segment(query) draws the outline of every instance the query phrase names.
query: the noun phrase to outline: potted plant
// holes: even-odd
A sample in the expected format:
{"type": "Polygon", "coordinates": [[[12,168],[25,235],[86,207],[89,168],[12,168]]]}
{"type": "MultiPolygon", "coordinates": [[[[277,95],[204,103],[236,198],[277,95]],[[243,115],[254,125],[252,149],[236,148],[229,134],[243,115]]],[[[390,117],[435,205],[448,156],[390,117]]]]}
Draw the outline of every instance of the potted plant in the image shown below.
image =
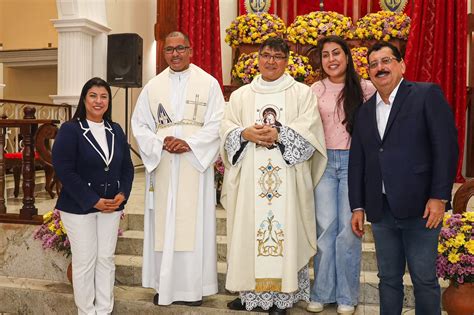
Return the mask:
{"type": "Polygon", "coordinates": [[[401,50],[403,56],[405,52],[406,42],[408,38],[410,30],[411,20],[409,16],[402,12],[398,13],[387,11],[381,11],[374,13],[370,13],[361,18],[356,22],[356,26],[352,33],[354,33],[353,38],[363,41],[363,46],[370,47],[375,42],[381,40],[386,41],[390,41],[401,50]]]}
{"type": "Polygon", "coordinates": [[[461,214],[446,214],[443,221],[443,226],[440,233],[438,246],[437,269],[437,273],[438,277],[449,280],[450,284],[443,294],[443,305],[449,314],[474,314],[474,303],[473,299],[474,295],[474,212],[464,212],[461,214]],[[458,313],[457,308],[461,308],[462,312],[458,313]]]}
{"type": "Polygon", "coordinates": [[[287,37],[290,42],[303,45],[308,44],[313,46],[317,46],[317,41],[321,38],[330,35],[335,35],[344,38],[352,38],[353,34],[350,32],[352,25],[352,19],[336,12],[330,11],[316,11],[305,15],[297,16],[295,20],[287,29],[287,37]]]}
{"type": "Polygon", "coordinates": [[[226,30],[227,34],[225,40],[231,47],[236,48],[244,44],[262,44],[267,38],[278,36],[283,38],[286,32],[286,27],[282,19],[275,15],[267,13],[252,13],[238,16],[226,30]]]}

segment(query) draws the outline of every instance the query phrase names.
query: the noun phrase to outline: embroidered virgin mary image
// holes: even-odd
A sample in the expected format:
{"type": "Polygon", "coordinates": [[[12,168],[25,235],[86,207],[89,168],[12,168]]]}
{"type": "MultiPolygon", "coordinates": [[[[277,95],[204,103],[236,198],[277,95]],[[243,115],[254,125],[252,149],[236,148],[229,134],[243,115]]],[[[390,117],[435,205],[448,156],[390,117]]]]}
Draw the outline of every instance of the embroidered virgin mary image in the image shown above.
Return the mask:
{"type": "Polygon", "coordinates": [[[262,114],[261,121],[262,121],[264,125],[274,126],[278,126],[279,127],[283,125],[278,121],[278,115],[279,111],[277,107],[273,105],[266,105],[262,108],[261,112],[262,114]]]}

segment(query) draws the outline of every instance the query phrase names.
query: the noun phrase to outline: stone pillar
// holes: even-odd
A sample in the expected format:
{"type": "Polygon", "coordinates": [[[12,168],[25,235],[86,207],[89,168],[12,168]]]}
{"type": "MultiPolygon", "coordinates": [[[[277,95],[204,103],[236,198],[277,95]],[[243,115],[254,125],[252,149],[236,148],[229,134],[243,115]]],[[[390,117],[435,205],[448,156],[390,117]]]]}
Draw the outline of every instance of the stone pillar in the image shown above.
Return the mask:
{"type": "Polygon", "coordinates": [[[87,80],[95,76],[98,76],[106,79],[107,55],[107,35],[111,29],[107,27],[105,7],[105,0],[57,0],[58,14],[59,19],[51,20],[58,33],[59,37],[58,42],[58,82],[57,95],[50,96],[55,104],[66,103],[75,106],[77,105],[82,87],[87,80]]]}

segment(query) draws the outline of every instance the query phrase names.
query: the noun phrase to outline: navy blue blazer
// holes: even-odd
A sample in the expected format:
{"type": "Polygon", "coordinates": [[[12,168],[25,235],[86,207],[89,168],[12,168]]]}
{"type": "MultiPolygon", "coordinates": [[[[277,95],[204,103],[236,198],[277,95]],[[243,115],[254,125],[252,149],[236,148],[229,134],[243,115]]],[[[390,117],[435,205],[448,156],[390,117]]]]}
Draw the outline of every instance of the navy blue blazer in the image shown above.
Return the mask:
{"type": "MultiPolygon", "coordinates": [[[[102,198],[113,199],[117,193],[122,192],[127,200],[130,194],[134,175],[134,171],[127,140],[121,128],[118,124],[105,121],[106,136],[109,152],[109,160],[106,161],[105,155],[93,135],[86,120],[64,122],[59,130],[52,149],[53,166],[57,176],[62,184],[62,189],[57,201],[56,208],[69,213],[80,214],[86,214],[100,211],[93,206],[102,198]]],[[[125,200],[117,210],[122,210],[126,202],[125,200]]]]}
{"type": "Polygon", "coordinates": [[[360,107],[356,115],[350,151],[348,179],[351,209],[365,208],[368,221],[377,222],[382,218],[382,180],[384,185],[388,203],[395,217],[404,218],[422,216],[429,198],[450,200],[452,187],[455,177],[458,153],[457,133],[452,112],[439,86],[431,83],[419,83],[402,80],[393,103],[384,135],[380,138],[376,120],[376,93],[360,107]]]}

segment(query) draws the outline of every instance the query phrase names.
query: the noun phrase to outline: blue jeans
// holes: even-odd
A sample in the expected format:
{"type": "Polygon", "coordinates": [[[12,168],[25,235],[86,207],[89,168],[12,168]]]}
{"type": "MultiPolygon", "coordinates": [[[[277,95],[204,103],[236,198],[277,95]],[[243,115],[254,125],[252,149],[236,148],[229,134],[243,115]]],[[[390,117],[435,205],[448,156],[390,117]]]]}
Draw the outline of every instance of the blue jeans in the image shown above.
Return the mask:
{"type": "Polygon", "coordinates": [[[336,302],[340,305],[357,305],[358,301],[360,280],[361,240],[351,231],[351,212],[348,197],[348,186],[347,181],[349,150],[327,150],[328,163],[324,173],[315,190],[315,199],[317,230],[317,253],[314,259],[314,268],[315,280],[311,292],[311,300],[323,304],[336,302]]]}
{"type": "Polygon", "coordinates": [[[440,306],[440,288],[436,272],[436,264],[438,237],[442,225],[435,229],[429,229],[425,227],[427,220],[420,217],[401,219],[395,218],[391,212],[386,197],[383,197],[383,217],[380,222],[372,223],[372,227],[375,243],[378,266],[380,305],[380,315],[401,315],[404,296],[403,277],[407,263],[414,289],[415,301],[415,311],[417,315],[437,315],[441,313],[440,306]]]}

